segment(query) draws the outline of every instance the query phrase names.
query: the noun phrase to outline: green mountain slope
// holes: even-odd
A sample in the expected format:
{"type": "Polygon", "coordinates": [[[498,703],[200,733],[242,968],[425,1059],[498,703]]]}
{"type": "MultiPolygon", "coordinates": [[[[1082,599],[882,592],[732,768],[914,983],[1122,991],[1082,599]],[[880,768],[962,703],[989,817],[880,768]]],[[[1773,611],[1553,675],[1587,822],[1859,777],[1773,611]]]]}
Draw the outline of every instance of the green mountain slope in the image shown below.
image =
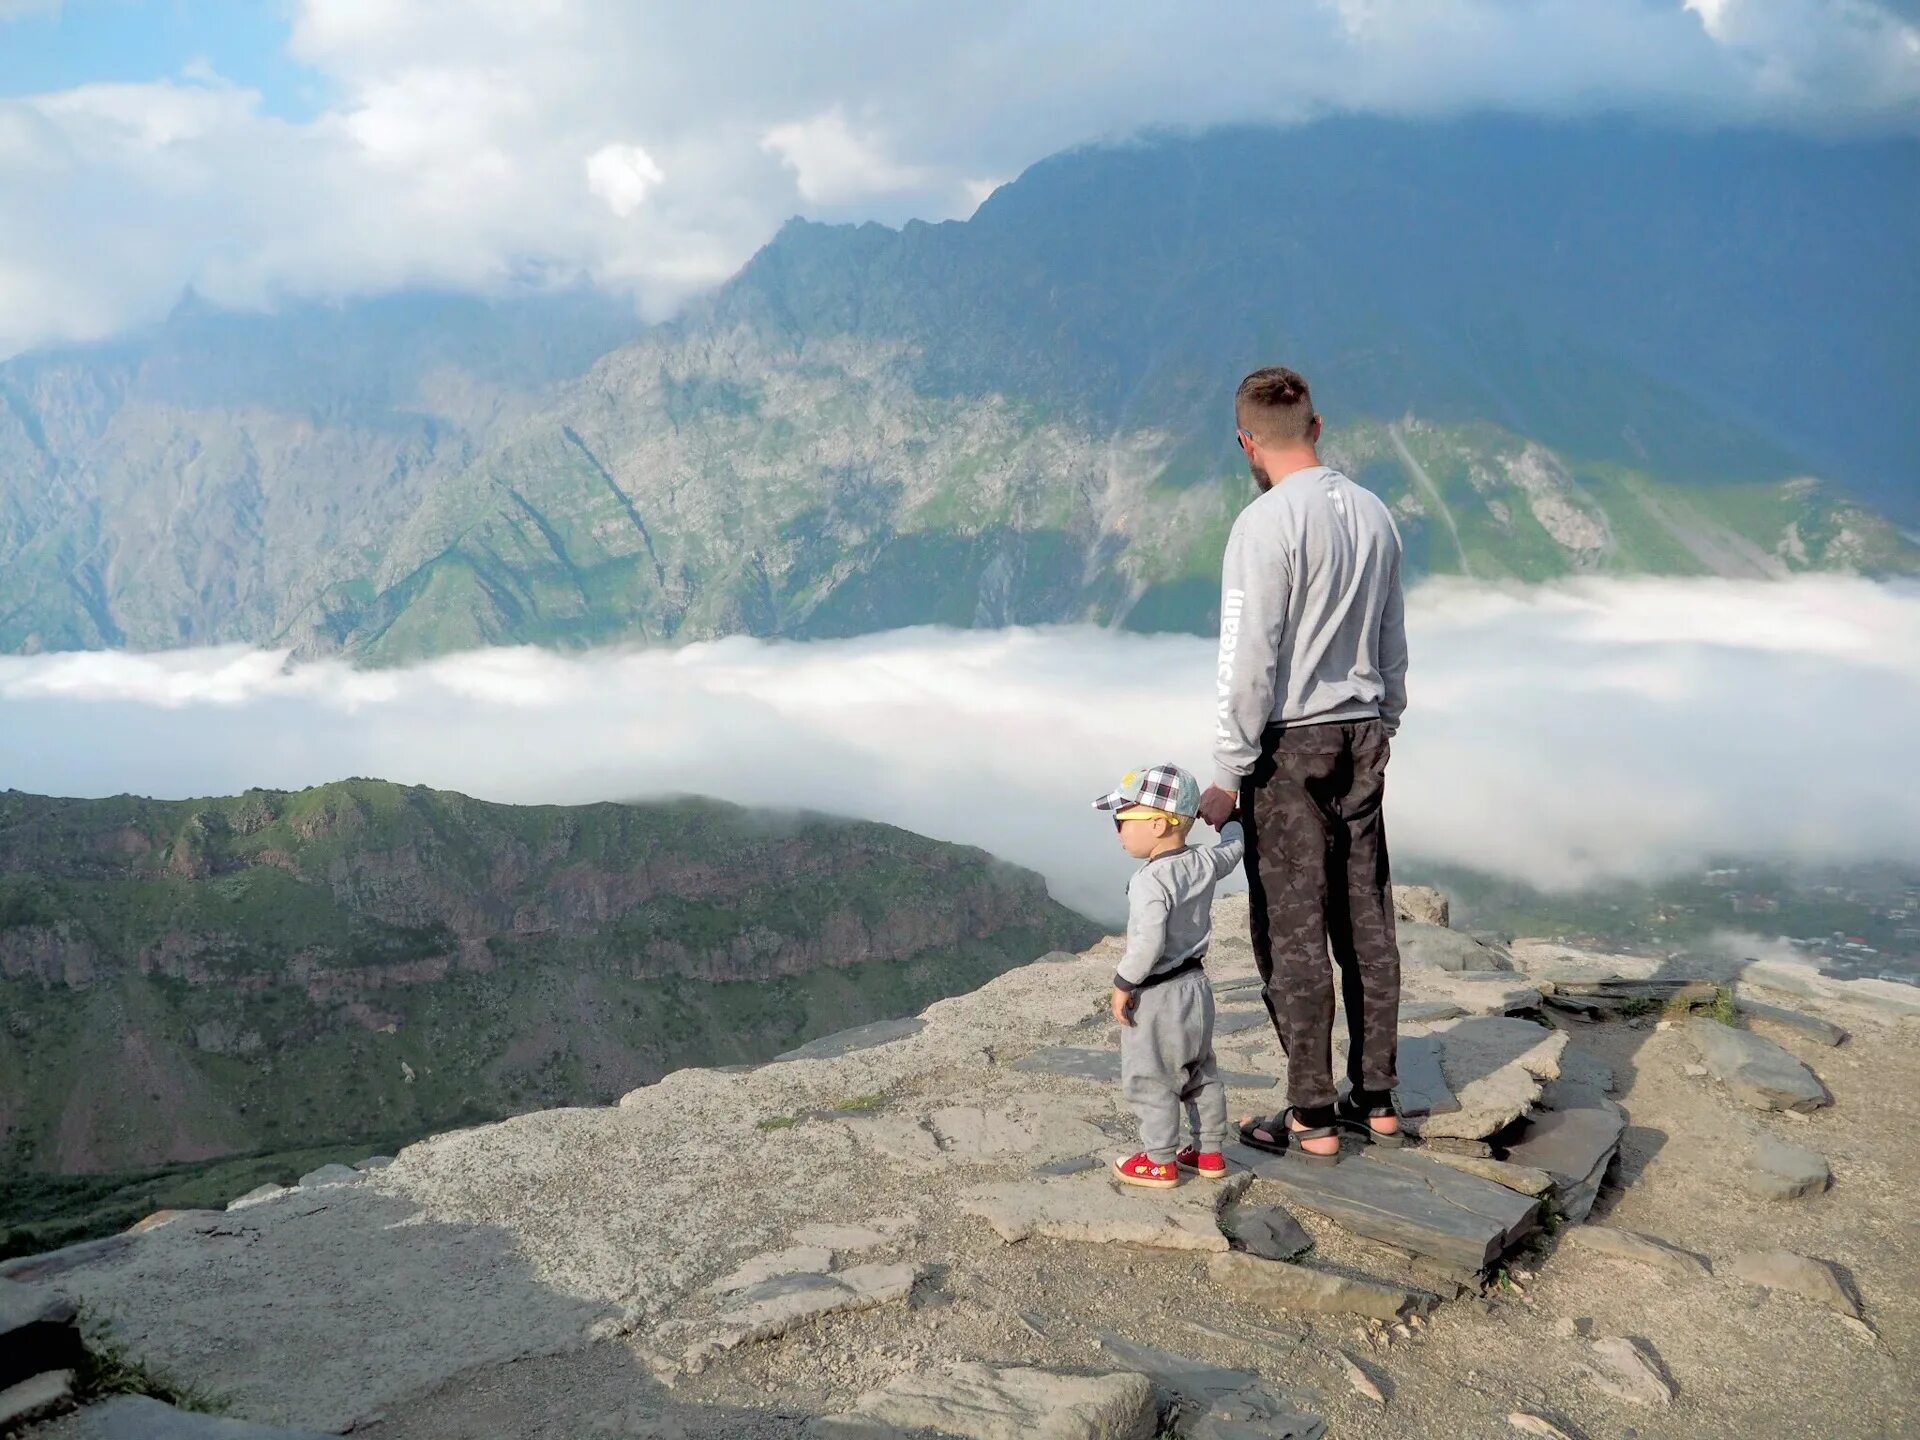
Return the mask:
{"type": "Polygon", "coordinates": [[[1425,126],[1340,120],[1295,131],[1236,131],[1072,153],[1039,164],[963,224],[785,228],[726,288],[678,322],[642,331],[592,302],[397,300],[242,320],[189,311],[148,338],[0,365],[0,648],[148,647],[234,639],[392,662],[479,644],[682,640],[734,633],[826,637],[925,622],[973,625],[1072,620],[1201,631],[1210,627],[1217,554],[1249,486],[1232,441],[1228,398],[1244,370],[1280,358],[1306,369],[1332,426],[1331,452],[1394,504],[1417,571],[1540,579],[1590,572],[1778,576],[1804,569],[1920,573],[1920,550],[1893,522],[1920,522],[1919,433],[1900,386],[1920,363],[1920,333],[1892,319],[1920,308],[1920,148],[1910,141],[1825,144],[1757,134],[1678,135],[1626,125],[1484,120],[1425,126]]]}
{"type": "Polygon", "coordinates": [[[820,1033],[916,1010],[1054,948],[1084,948],[1097,927],[1050,900],[1040,879],[974,851],[875,824],[751,813],[711,802],[515,807],[364,779],[301,790],[177,802],[0,795],[0,1170],[90,1172],[429,1130],[557,1103],[603,1102],[682,1065],[758,1061],[820,1033]]]}

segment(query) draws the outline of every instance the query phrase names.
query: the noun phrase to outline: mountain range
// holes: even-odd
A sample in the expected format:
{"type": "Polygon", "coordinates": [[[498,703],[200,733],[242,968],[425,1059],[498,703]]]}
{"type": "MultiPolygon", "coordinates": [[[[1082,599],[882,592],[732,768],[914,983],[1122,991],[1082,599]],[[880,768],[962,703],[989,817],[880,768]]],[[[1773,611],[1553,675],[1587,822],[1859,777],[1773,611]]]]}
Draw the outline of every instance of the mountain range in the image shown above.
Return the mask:
{"type": "Polygon", "coordinates": [[[434,1130],[551,1104],[602,1102],[684,1065],[757,1062],[828,1031],[914,1011],[1050,950],[1091,944],[1099,929],[1051,900],[1040,878],[978,852],[878,824],[746,811],[709,801],[519,807],[367,779],[298,790],[181,801],[55,798],[0,791],[0,1175],[86,1174],[434,1130]]]}
{"type": "Polygon", "coordinates": [[[831,637],[924,622],[980,626],[1069,620],[1201,632],[1213,623],[1217,555],[1250,486],[1232,440],[1230,396],[1242,372],[1275,361],[1305,370],[1330,425],[1329,455],[1394,506],[1414,571],[1540,581],[1584,572],[1783,576],[1806,569],[1918,573],[1920,419],[1896,388],[1920,363],[1920,144],[1478,117],[1433,125],[1357,119],[1148,139],[1054,156],[992,194],[969,221],[900,228],[789,223],[731,282],[670,323],[644,326],[617,300],[584,292],[493,300],[421,293],[235,315],[190,299],[155,329],[105,344],[18,356],[0,367],[0,649],[147,648],[238,641],[389,663],[489,643],[675,642],[731,634],[831,637]]]}

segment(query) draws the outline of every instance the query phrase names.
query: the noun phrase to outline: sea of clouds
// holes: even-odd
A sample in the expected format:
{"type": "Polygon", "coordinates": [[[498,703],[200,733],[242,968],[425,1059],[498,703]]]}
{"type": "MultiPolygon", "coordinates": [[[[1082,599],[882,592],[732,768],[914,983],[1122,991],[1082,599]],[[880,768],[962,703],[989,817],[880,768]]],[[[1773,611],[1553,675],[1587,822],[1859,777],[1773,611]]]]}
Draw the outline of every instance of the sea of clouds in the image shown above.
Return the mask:
{"type": "MultiPolygon", "coordinates": [[[[181,797],[372,776],[513,802],[578,802],[695,792],[754,806],[811,809],[878,820],[985,848],[1044,873],[1057,897],[1105,920],[1119,914],[1127,863],[1090,800],[1129,767],[1171,759],[1207,775],[1213,703],[1210,641],[1061,627],[994,631],[905,630],[846,641],[780,644],[739,638],[669,650],[614,649],[566,654],[523,648],[466,652],[403,669],[362,671],[338,661],[288,665],[283,654],[244,648],[0,657],[0,785],[50,794],[181,797]]],[[[1410,597],[1411,703],[1389,775],[1390,834],[1399,859],[1460,865],[1553,887],[1658,874],[1724,854],[1823,862],[1920,858],[1920,588],[1822,576],[1785,583],[1649,580],[1582,582],[1529,591],[1429,581],[1410,597]]]]}

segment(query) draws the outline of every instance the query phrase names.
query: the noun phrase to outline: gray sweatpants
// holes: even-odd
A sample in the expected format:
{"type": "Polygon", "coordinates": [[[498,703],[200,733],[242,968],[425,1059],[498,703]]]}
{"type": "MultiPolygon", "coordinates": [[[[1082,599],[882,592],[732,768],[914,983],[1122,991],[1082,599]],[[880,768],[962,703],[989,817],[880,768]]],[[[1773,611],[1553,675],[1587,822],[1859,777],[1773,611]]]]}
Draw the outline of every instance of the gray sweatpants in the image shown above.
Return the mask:
{"type": "Polygon", "coordinates": [[[1139,1120],[1143,1150],[1154,1163],[1170,1163],[1178,1147],[1182,1108],[1201,1152],[1222,1150],[1226,1125],[1226,1099],[1213,1050],[1214,998],[1204,969],[1197,969],[1138,992],[1132,1026],[1121,1028],[1121,1080],[1123,1097],[1139,1120]]]}

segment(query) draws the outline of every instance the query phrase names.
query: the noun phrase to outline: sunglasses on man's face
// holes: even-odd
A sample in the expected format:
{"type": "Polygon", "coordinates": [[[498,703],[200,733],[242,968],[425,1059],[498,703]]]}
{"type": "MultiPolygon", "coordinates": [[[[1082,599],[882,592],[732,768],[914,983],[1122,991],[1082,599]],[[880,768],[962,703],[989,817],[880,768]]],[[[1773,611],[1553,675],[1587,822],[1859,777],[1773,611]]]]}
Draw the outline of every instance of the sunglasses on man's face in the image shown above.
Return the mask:
{"type": "Polygon", "coordinates": [[[1255,439],[1244,428],[1236,427],[1236,441],[1244,452],[1248,447],[1249,443],[1255,439]]]}

